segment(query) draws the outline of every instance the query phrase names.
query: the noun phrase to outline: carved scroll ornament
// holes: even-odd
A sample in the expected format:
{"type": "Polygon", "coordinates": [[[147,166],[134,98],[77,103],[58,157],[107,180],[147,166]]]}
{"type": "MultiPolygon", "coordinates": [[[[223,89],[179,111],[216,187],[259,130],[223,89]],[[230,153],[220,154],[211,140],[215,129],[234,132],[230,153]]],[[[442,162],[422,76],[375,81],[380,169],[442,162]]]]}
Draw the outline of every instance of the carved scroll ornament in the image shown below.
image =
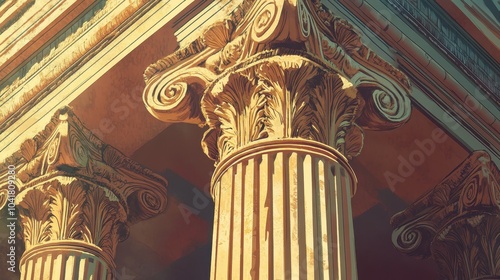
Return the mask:
{"type": "Polygon", "coordinates": [[[411,87],[408,78],[398,70],[383,60],[361,43],[360,36],[346,21],[335,16],[317,1],[305,0],[285,1],[255,0],[245,1],[226,18],[207,28],[201,37],[170,55],[149,66],[144,73],[146,87],[143,98],[147,108],[155,117],[167,122],[187,122],[211,127],[204,140],[205,149],[209,156],[217,160],[234,146],[241,146],[258,139],[270,137],[303,137],[320,141],[341,149],[346,156],[356,155],[362,147],[362,128],[373,129],[391,129],[399,126],[407,120],[410,114],[410,102],[408,96],[411,87]],[[277,128],[276,117],[283,124],[286,128],[277,128]],[[243,128],[248,135],[241,138],[243,128]],[[240,122],[242,118],[251,118],[244,123],[240,122]],[[350,147],[343,146],[352,139],[350,147]],[[287,107],[282,109],[275,106],[287,107]]]}

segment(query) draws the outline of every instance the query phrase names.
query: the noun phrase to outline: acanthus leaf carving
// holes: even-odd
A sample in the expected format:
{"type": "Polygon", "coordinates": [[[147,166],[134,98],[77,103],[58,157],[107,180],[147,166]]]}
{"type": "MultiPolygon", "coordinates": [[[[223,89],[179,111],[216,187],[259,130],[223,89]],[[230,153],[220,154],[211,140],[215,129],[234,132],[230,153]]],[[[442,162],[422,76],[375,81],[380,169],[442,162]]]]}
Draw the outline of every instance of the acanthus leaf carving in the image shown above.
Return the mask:
{"type": "Polygon", "coordinates": [[[225,47],[231,40],[231,36],[234,31],[235,26],[233,22],[227,19],[221,21],[216,23],[208,28],[203,34],[202,38],[206,46],[215,49],[221,49],[225,47]]]}
{"type": "Polygon", "coordinates": [[[461,220],[447,228],[446,234],[444,234],[434,241],[431,248],[432,254],[440,269],[441,276],[445,279],[492,279],[497,278],[500,274],[500,244],[498,236],[500,231],[500,221],[497,215],[480,214],[465,220],[461,220]]]}
{"type": "Polygon", "coordinates": [[[352,159],[354,157],[359,155],[363,146],[364,140],[364,135],[363,131],[358,125],[354,124],[354,125],[346,130],[345,143],[345,153],[348,159],[352,159]]]}
{"type": "MultiPolygon", "coordinates": [[[[295,137],[318,141],[332,146],[344,152],[347,132],[354,124],[360,104],[356,89],[348,81],[337,74],[328,74],[325,67],[313,61],[294,54],[286,54],[287,50],[282,50],[283,55],[269,55],[264,59],[256,59],[251,67],[235,67],[234,71],[216,81],[208,93],[204,95],[201,106],[210,129],[205,135],[203,144],[214,160],[218,160],[235,150],[254,141],[262,139],[275,139],[295,137]],[[286,60],[280,59],[285,56],[286,60]]],[[[356,154],[362,147],[362,131],[358,128],[351,139],[357,143],[357,151],[349,153],[356,154]]]]}
{"type": "Polygon", "coordinates": [[[82,214],[85,226],[82,232],[82,237],[84,241],[98,246],[110,256],[114,256],[117,244],[120,237],[118,231],[119,226],[126,221],[126,216],[122,214],[120,216],[120,206],[116,197],[111,192],[107,192],[102,188],[93,186],[89,186],[87,193],[87,198],[84,203],[82,209],[82,214]]]}
{"type": "Polygon", "coordinates": [[[32,189],[25,194],[18,207],[19,211],[21,224],[24,230],[22,232],[25,248],[28,249],[35,245],[49,240],[51,232],[50,213],[50,197],[47,191],[47,185],[39,189],[32,189]]]}
{"type": "Polygon", "coordinates": [[[360,110],[357,91],[346,79],[339,75],[331,75],[330,73],[329,77],[323,79],[323,86],[322,93],[323,100],[319,100],[319,104],[327,104],[328,106],[322,115],[328,116],[326,119],[327,123],[322,126],[329,129],[320,135],[327,135],[326,143],[345,154],[345,145],[347,130],[353,126],[357,117],[357,112],[359,108],[360,110]],[[330,94],[333,92],[337,94],[330,94]]]}
{"type": "Polygon", "coordinates": [[[21,153],[24,159],[29,162],[35,155],[38,148],[37,145],[36,141],[32,139],[27,139],[21,146],[21,153]]]}
{"type": "MultiPolygon", "coordinates": [[[[74,115],[70,108],[66,107],[58,111],[43,131],[23,144],[20,152],[14,154],[11,159],[2,165],[1,169],[7,169],[7,165],[15,163],[18,168],[18,177],[23,181],[19,185],[19,191],[33,186],[33,182],[39,181],[41,177],[66,177],[83,179],[93,183],[107,188],[119,198],[122,205],[126,210],[128,201],[133,201],[139,207],[132,217],[134,221],[153,216],[164,210],[166,205],[165,179],[134,162],[112,147],[103,143],[88,131],[74,115]],[[29,152],[23,152],[27,145],[39,147],[34,155],[30,156],[29,162],[23,157],[29,152]],[[151,192],[150,196],[155,197],[155,203],[151,203],[151,199],[144,200],[146,192],[151,192]],[[154,209],[149,209],[152,205],[154,209]]],[[[5,177],[1,181],[7,181],[5,177]]]]}
{"type": "Polygon", "coordinates": [[[221,154],[227,154],[239,147],[241,143],[245,143],[259,139],[263,137],[265,95],[257,92],[257,87],[256,80],[251,77],[251,73],[249,72],[245,74],[230,75],[223,80],[217,86],[210,95],[205,95],[202,101],[202,109],[209,125],[209,130],[206,134],[203,141],[207,148],[211,141],[215,140],[217,149],[211,148],[210,149],[214,155],[214,159],[218,159],[219,150],[221,154]]]}

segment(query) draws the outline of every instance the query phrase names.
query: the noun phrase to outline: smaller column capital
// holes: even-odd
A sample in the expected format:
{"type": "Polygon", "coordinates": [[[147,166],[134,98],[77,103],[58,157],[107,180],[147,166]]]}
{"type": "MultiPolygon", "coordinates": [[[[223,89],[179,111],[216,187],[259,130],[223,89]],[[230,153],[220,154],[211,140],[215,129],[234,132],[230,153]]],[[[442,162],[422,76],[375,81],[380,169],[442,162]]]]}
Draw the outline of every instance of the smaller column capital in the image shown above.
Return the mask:
{"type": "MultiPolygon", "coordinates": [[[[39,132],[36,136],[23,142],[20,149],[10,157],[0,166],[0,170],[7,170],[9,166],[15,166],[19,200],[22,194],[51,180],[65,177],[80,180],[88,184],[98,186],[110,192],[123,207],[127,218],[132,222],[152,217],[163,211],[166,206],[166,196],[165,187],[167,183],[165,179],[133,161],[111,146],[103,142],[90,132],[78,119],[68,106],[57,111],[43,131],[39,132]]],[[[8,180],[6,171],[0,175],[0,182],[4,182],[0,188],[0,207],[5,205],[7,194],[6,184],[8,180]]]]}
{"type": "MultiPolygon", "coordinates": [[[[0,209],[9,203],[9,214],[15,203],[17,207],[18,215],[12,211],[19,219],[26,251],[20,262],[22,272],[35,261],[41,261],[50,256],[64,259],[70,256],[75,257],[74,251],[83,254],[78,260],[84,262],[89,258],[95,259],[94,266],[99,262],[99,273],[110,276],[114,266],[113,260],[118,242],[127,238],[129,225],[154,216],[164,211],[166,207],[166,180],[131,160],[109,145],[105,144],[84,127],[68,106],[57,111],[47,126],[34,137],[23,142],[20,149],[0,165],[0,209]]],[[[77,279],[83,279],[82,271],[65,271],[77,279]]],[[[65,269],[63,264],[52,270],[57,273],[55,269],[65,269]]],[[[56,264],[51,263],[48,267],[56,264]]]]}
{"type": "Polygon", "coordinates": [[[395,229],[393,233],[393,242],[397,249],[407,254],[424,258],[432,255],[438,263],[443,273],[447,278],[454,279],[458,275],[462,275],[457,279],[475,279],[480,276],[500,275],[500,243],[497,237],[500,232],[500,173],[497,167],[486,152],[478,151],[473,153],[430,192],[415,202],[405,210],[393,216],[391,223],[395,229]]]}

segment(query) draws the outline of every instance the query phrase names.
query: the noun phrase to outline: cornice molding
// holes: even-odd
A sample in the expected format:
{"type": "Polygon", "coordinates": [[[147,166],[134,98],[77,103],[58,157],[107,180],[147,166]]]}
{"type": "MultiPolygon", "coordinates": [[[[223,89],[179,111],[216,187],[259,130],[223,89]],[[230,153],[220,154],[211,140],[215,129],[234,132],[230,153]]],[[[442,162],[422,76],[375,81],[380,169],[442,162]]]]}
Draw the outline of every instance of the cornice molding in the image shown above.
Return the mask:
{"type": "Polygon", "coordinates": [[[65,39],[73,34],[71,30],[75,31],[91,19],[94,14],[105,6],[106,0],[95,1],[86,0],[82,1],[65,1],[62,3],[38,3],[30,9],[38,12],[36,14],[26,13],[26,15],[15,21],[19,24],[14,25],[4,32],[8,36],[16,36],[15,40],[7,40],[0,43],[0,90],[2,90],[17,78],[21,78],[28,73],[31,67],[36,64],[41,62],[43,58],[49,55],[53,48],[62,43],[65,39]],[[44,11],[39,8],[44,5],[51,8],[48,12],[44,11]],[[38,14],[44,14],[38,18],[35,16],[38,14]],[[13,33],[6,33],[10,31],[13,33]]]}
{"type": "Polygon", "coordinates": [[[23,1],[9,1],[5,7],[0,7],[0,33],[3,33],[26,13],[26,11],[30,8],[35,4],[35,0],[25,0],[23,1]]]}
{"type": "Polygon", "coordinates": [[[455,0],[448,2],[445,0],[437,0],[436,3],[452,18],[457,22],[459,22],[462,27],[477,43],[481,45],[484,50],[498,63],[500,63],[500,36],[497,31],[500,29],[500,24],[494,15],[493,7],[495,6],[494,2],[479,2],[472,0],[455,0]],[[485,9],[491,9],[491,17],[488,13],[485,9]]]}
{"type": "MultiPolygon", "coordinates": [[[[149,10],[143,10],[133,18],[128,17],[121,30],[113,30],[112,35],[117,37],[108,37],[101,44],[99,48],[80,59],[68,69],[64,70],[63,74],[56,76],[55,80],[50,82],[49,86],[42,89],[36,96],[31,99],[23,101],[25,105],[17,109],[15,116],[11,117],[8,121],[1,123],[2,127],[0,135],[0,140],[2,144],[0,148],[0,162],[19,149],[19,145],[27,138],[31,138],[49,122],[51,116],[57,109],[69,104],[122,59],[183,11],[192,2],[188,1],[150,1],[148,5],[153,5],[149,10]]],[[[38,86],[36,80],[42,77],[36,74],[29,83],[24,85],[24,90],[28,90],[32,86],[38,86]]],[[[57,59],[50,64],[44,64],[40,72],[51,71],[51,66],[64,62],[57,59]]],[[[84,47],[83,41],[76,41],[72,47],[84,47]]],[[[16,90],[16,94],[23,94],[22,86],[16,90]]],[[[8,101],[7,106],[1,105],[2,110],[14,104],[8,101]]],[[[130,1],[122,1],[128,5],[130,1]]],[[[71,48],[65,50],[71,53],[71,48]]]]}
{"type": "Polygon", "coordinates": [[[404,1],[384,0],[415,26],[421,32],[428,38],[442,51],[468,76],[484,91],[487,92],[496,103],[500,102],[500,96],[498,90],[500,89],[499,74],[499,67],[493,62],[495,58],[489,56],[489,54],[484,50],[463,31],[461,27],[446,15],[445,11],[441,10],[438,4],[431,2],[421,2],[415,3],[406,0],[404,1]]]}
{"type": "MultiPolygon", "coordinates": [[[[430,100],[442,109],[443,113],[434,115],[431,110],[430,114],[434,119],[443,125],[450,131],[452,125],[460,125],[466,128],[481,145],[472,144],[476,150],[488,150],[496,162],[498,161],[500,140],[498,136],[500,132],[500,119],[495,115],[498,111],[497,101],[488,99],[485,94],[473,82],[468,80],[465,74],[460,73],[461,69],[452,69],[458,71],[447,71],[435,60],[439,58],[432,56],[424,50],[425,44],[418,45],[401,30],[412,27],[399,26],[404,23],[398,16],[384,15],[372,6],[376,4],[383,5],[382,0],[371,3],[362,0],[354,1],[340,0],[341,5],[358,18],[386,44],[396,51],[395,56],[397,61],[406,74],[411,77],[415,85],[423,90],[430,100]]],[[[467,140],[458,136],[459,140],[469,147],[467,140]]],[[[420,104],[426,111],[429,104],[420,104]]]]}

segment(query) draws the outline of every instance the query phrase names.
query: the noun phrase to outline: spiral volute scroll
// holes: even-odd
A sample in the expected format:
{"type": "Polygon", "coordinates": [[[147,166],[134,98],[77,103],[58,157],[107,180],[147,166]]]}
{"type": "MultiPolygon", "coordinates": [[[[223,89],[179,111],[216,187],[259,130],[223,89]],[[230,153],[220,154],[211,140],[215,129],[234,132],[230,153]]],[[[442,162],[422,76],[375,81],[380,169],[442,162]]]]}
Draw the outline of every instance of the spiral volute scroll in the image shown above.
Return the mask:
{"type": "Polygon", "coordinates": [[[483,190],[480,185],[480,178],[478,175],[471,177],[464,186],[461,192],[461,196],[460,198],[462,211],[475,206],[480,202],[483,190]]]}
{"type": "Polygon", "coordinates": [[[205,68],[198,67],[194,67],[180,73],[179,71],[174,74],[168,73],[152,79],[146,87],[143,97],[144,102],[147,108],[152,115],[161,120],[167,122],[182,122],[199,124],[203,123],[203,118],[200,113],[199,105],[202,93],[207,84],[213,79],[213,74],[205,68]]]}
{"type": "Polygon", "coordinates": [[[398,94],[393,91],[386,91],[377,89],[373,91],[372,95],[373,101],[376,107],[381,114],[386,119],[391,122],[399,122],[408,118],[410,114],[410,110],[408,109],[410,105],[410,100],[405,96],[401,94],[398,94]]]}
{"type": "Polygon", "coordinates": [[[306,38],[310,36],[312,31],[311,31],[313,23],[313,19],[311,17],[307,8],[306,9],[306,4],[301,1],[299,1],[297,8],[298,9],[299,25],[301,33],[302,36],[306,38]]]}
{"type": "Polygon", "coordinates": [[[495,182],[491,173],[488,169],[483,167],[484,168],[478,168],[478,170],[464,182],[462,189],[460,191],[460,197],[458,203],[458,208],[459,212],[464,213],[475,211],[489,211],[491,210],[498,211],[500,202],[498,198],[498,187],[495,182]]]}
{"type": "Polygon", "coordinates": [[[80,140],[81,136],[77,134],[76,130],[74,129],[70,129],[69,132],[69,143],[70,147],[68,148],[73,149],[71,153],[77,166],[87,166],[87,165],[89,158],[89,154],[88,154],[90,149],[80,140]]]}
{"type": "Polygon", "coordinates": [[[414,221],[398,227],[392,232],[392,241],[396,248],[402,252],[412,256],[416,256],[425,258],[431,254],[430,250],[430,246],[432,239],[436,232],[434,225],[421,221],[414,221]]]}
{"type": "Polygon", "coordinates": [[[357,87],[365,101],[365,105],[361,115],[357,122],[362,127],[366,129],[379,130],[383,130],[396,128],[404,124],[410,118],[411,112],[411,102],[407,93],[403,90],[397,87],[385,84],[375,84],[371,81],[367,82],[364,82],[357,86],[357,87]]]}
{"type": "Polygon", "coordinates": [[[166,204],[166,197],[162,200],[162,193],[149,190],[141,190],[137,192],[137,200],[139,205],[142,209],[143,214],[144,213],[142,218],[148,218],[153,217],[159,214],[165,210],[166,204]]]}
{"type": "Polygon", "coordinates": [[[166,80],[162,79],[156,83],[152,84],[153,90],[147,91],[148,95],[143,96],[146,106],[151,113],[157,118],[167,121],[175,121],[179,115],[180,116],[186,119],[190,119],[191,111],[188,104],[192,103],[192,98],[190,95],[188,85],[185,81],[179,80],[166,80]],[[174,115],[177,117],[170,117],[174,115]]]}
{"type": "Polygon", "coordinates": [[[126,198],[129,211],[129,219],[132,224],[136,222],[154,217],[162,213],[166,209],[167,203],[167,196],[164,187],[159,187],[154,183],[148,182],[144,182],[144,184],[138,184],[141,182],[135,182],[125,187],[122,194],[126,198]]]}
{"type": "Polygon", "coordinates": [[[166,209],[167,201],[166,187],[168,183],[163,177],[158,175],[136,163],[112,147],[108,145],[102,152],[103,157],[102,164],[96,164],[96,166],[92,167],[93,173],[103,178],[102,183],[108,189],[116,195],[128,211],[129,218],[132,223],[158,215],[166,209]]]}
{"type": "Polygon", "coordinates": [[[57,160],[59,156],[59,148],[61,140],[61,136],[60,133],[57,133],[53,138],[48,147],[46,155],[46,162],[47,166],[55,163],[57,160]]]}

